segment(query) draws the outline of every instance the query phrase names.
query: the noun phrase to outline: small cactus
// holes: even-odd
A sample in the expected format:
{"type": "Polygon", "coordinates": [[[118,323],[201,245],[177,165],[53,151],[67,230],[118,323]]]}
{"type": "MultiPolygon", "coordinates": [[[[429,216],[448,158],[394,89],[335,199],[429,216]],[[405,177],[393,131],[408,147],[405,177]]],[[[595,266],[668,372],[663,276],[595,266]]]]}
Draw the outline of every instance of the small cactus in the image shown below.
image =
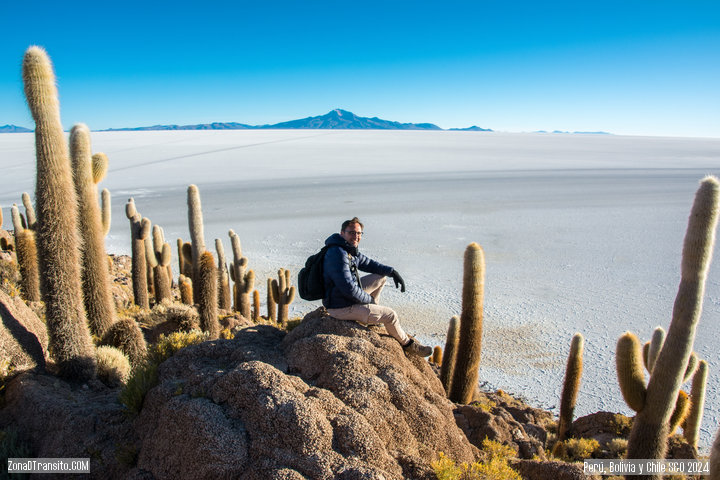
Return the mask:
{"type": "Polygon", "coordinates": [[[640,343],[636,335],[630,332],[625,332],[618,340],[616,350],[616,365],[618,380],[623,397],[630,408],[638,412],[644,408],[646,397],[646,388],[641,355],[640,350],[640,343]]]}
{"type": "Polygon", "coordinates": [[[206,251],[202,253],[197,277],[199,295],[197,299],[198,307],[198,312],[200,316],[200,326],[202,331],[208,333],[210,339],[218,339],[220,332],[220,325],[218,320],[217,293],[217,270],[214,259],[211,252],[206,251]]]}
{"type": "Polygon", "coordinates": [[[180,293],[181,303],[188,305],[194,305],[193,288],[191,279],[181,274],[178,279],[178,285],[180,293]]]}
{"type": "Polygon", "coordinates": [[[275,323],[277,322],[277,317],[276,313],[277,309],[277,305],[273,298],[273,290],[272,285],[273,279],[268,277],[267,282],[267,292],[266,299],[267,305],[268,321],[275,323]]]}
{"type": "Polygon", "coordinates": [[[224,249],[221,239],[215,239],[216,250],[218,257],[218,305],[221,310],[230,310],[231,306],[231,295],[229,281],[229,274],[224,249]]]}
{"type": "Polygon", "coordinates": [[[460,335],[454,375],[451,384],[449,399],[456,403],[466,404],[470,402],[477,386],[481,356],[483,320],[483,308],[485,264],[483,251],[479,244],[472,242],[466,249],[464,257],[464,267],[462,297],[462,312],[460,322],[460,335]]]}
{"type": "Polygon", "coordinates": [[[103,231],[104,236],[107,236],[110,230],[111,224],[111,195],[108,189],[104,188],[101,193],[101,220],[103,231]]]}
{"type": "Polygon", "coordinates": [[[147,345],[143,334],[136,321],[130,318],[124,318],[115,322],[105,333],[101,340],[100,344],[111,346],[117,348],[125,354],[133,367],[139,366],[145,359],[147,352],[147,345]]]}
{"type": "Polygon", "coordinates": [[[41,300],[36,239],[34,230],[23,228],[19,211],[17,205],[13,204],[11,212],[15,235],[15,248],[17,261],[21,276],[21,281],[20,285],[23,297],[29,301],[39,301],[41,300]]]}
{"type": "Polygon", "coordinates": [[[698,441],[705,401],[705,395],[708,372],[708,365],[705,360],[701,360],[692,380],[690,402],[690,410],[686,419],[685,425],[683,428],[683,435],[689,444],[697,448],[698,441]]]}
{"type": "Polygon", "coordinates": [[[435,346],[433,349],[433,353],[431,357],[430,362],[436,365],[441,366],[442,364],[442,359],[443,355],[442,348],[439,346],[435,346]]]}
{"type": "Polygon", "coordinates": [[[272,289],[273,299],[278,306],[277,323],[283,327],[286,327],[289,316],[289,305],[294,300],[296,289],[294,286],[290,286],[290,271],[281,268],[278,272],[278,280],[272,280],[272,289]]]}
{"type": "Polygon", "coordinates": [[[61,376],[79,381],[84,381],[96,376],[95,354],[84,310],[81,282],[80,253],[75,189],[73,183],[67,144],[64,137],[54,72],[49,58],[42,48],[33,46],[26,51],[23,63],[23,80],[27,102],[36,125],[35,131],[37,167],[35,196],[38,220],[36,231],[42,296],[45,303],[49,342],[49,348],[61,376]]]}
{"type": "Polygon", "coordinates": [[[159,303],[166,299],[172,299],[171,288],[171,280],[168,274],[168,267],[171,261],[171,249],[170,244],[165,242],[162,230],[158,225],[154,225],[152,231],[152,237],[145,238],[146,256],[153,273],[152,277],[154,285],[155,302],[159,303]]]}
{"type": "Polygon", "coordinates": [[[573,420],[573,414],[581,381],[583,366],[583,358],[584,338],[579,332],[572,337],[569,355],[567,360],[565,376],[561,398],[560,413],[557,437],[557,442],[562,442],[565,438],[573,420]]]}
{"type": "Polygon", "coordinates": [[[132,277],[134,301],[136,305],[146,309],[149,309],[148,285],[147,280],[146,251],[145,240],[150,233],[151,227],[150,221],[146,218],[142,218],[140,214],[137,212],[133,198],[130,198],[126,206],[126,215],[130,222],[132,246],[132,277]]]}
{"type": "Polygon", "coordinates": [[[233,281],[234,305],[236,311],[240,312],[241,315],[247,319],[251,319],[251,311],[250,294],[253,290],[255,278],[254,271],[246,269],[248,262],[247,257],[242,256],[241,244],[238,236],[233,230],[229,230],[229,235],[233,253],[233,261],[230,271],[230,277],[233,281]]]}
{"type": "Polygon", "coordinates": [[[25,208],[27,224],[27,228],[34,230],[36,227],[36,215],[29,194],[23,191],[22,196],[22,202],[25,208]]]}
{"type": "Polygon", "coordinates": [[[444,360],[441,366],[440,379],[443,386],[447,394],[449,394],[456,361],[457,352],[457,348],[459,340],[459,327],[460,317],[456,315],[450,319],[447,334],[444,355],[444,360]]]}
{"type": "Polygon", "coordinates": [[[260,312],[260,293],[256,288],[253,292],[253,304],[252,319],[255,323],[259,322],[261,317],[260,312]]]}

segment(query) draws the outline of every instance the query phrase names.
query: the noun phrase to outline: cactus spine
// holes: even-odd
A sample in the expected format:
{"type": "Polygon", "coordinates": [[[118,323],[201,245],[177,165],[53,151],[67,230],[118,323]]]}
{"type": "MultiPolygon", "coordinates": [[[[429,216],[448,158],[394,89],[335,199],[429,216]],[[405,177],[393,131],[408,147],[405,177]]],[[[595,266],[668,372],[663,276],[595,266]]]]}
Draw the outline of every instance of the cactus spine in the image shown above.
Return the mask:
{"type": "Polygon", "coordinates": [[[81,255],[82,259],[82,280],[83,294],[90,332],[100,338],[115,321],[115,307],[110,288],[110,275],[104,241],[104,234],[97,192],[96,181],[102,181],[102,176],[93,174],[90,135],[88,127],[83,124],[77,124],[72,129],[70,135],[70,153],[78,202],[79,220],[79,227],[82,239],[81,255]]]}
{"type": "Polygon", "coordinates": [[[251,309],[250,294],[254,286],[255,276],[254,271],[246,269],[248,262],[247,257],[242,256],[241,244],[238,236],[232,229],[229,232],[233,254],[233,261],[230,273],[231,278],[234,282],[233,290],[235,310],[241,313],[241,315],[247,319],[251,319],[251,309]]]}
{"type": "Polygon", "coordinates": [[[36,227],[36,215],[29,194],[23,191],[22,196],[22,202],[24,206],[26,212],[27,228],[34,230],[36,227]]]}
{"type": "Polygon", "coordinates": [[[294,286],[290,286],[290,271],[281,268],[278,272],[278,280],[273,280],[272,285],[273,299],[278,306],[277,323],[283,327],[286,327],[289,316],[289,305],[294,300],[296,289],[294,286]]]}
{"type": "Polygon", "coordinates": [[[220,325],[218,319],[217,296],[218,298],[217,270],[212,253],[205,251],[201,256],[197,278],[199,295],[197,299],[198,305],[198,312],[200,316],[200,326],[203,331],[209,334],[210,339],[218,339],[220,332],[220,325]]]}
{"type": "Polygon", "coordinates": [[[720,187],[716,178],[707,177],[702,180],[693,204],[683,245],[681,269],[681,280],[673,311],[672,320],[664,343],[653,369],[662,373],[651,376],[648,384],[645,406],[635,417],[628,443],[627,459],[663,459],[667,448],[666,440],[668,425],[692,351],[696,327],[701,313],[705,282],[712,254],[718,217],[718,198],[720,187]]]}
{"type": "Polygon", "coordinates": [[[477,386],[481,356],[483,316],[484,280],[485,266],[484,253],[479,244],[472,242],[466,249],[464,257],[464,266],[462,300],[462,311],[460,319],[460,333],[457,357],[449,398],[452,402],[465,404],[469,403],[477,386]]]}
{"type": "Polygon", "coordinates": [[[573,420],[573,414],[576,402],[583,370],[583,360],[584,338],[579,332],[572,337],[569,355],[567,361],[564,383],[561,398],[560,414],[558,428],[557,441],[560,442],[564,440],[573,420]]]}
{"type": "Polygon", "coordinates": [[[21,288],[24,298],[29,301],[41,301],[40,286],[40,281],[38,267],[37,248],[35,234],[33,230],[23,228],[19,211],[17,205],[13,204],[11,210],[11,214],[15,235],[15,248],[18,265],[21,276],[21,288]]]}
{"type": "Polygon", "coordinates": [[[277,305],[273,298],[273,289],[272,285],[273,279],[268,277],[267,282],[267,291],[266,300],[267,304],[268,320],[273,323],[277,323],[276,309],[277,311],[277,305]]]}
{"type": "Polygon", "coordinates": [[[134,301],[136,305],[148,309],[149,305],[147,278],[146,255],[145,239],[149,236],[151,225],[148,219],[143,217],[137,212],[133,198],[130,198],[126,206],[126,215],[130,222],[132,246],[132,277],[134,301]]]}
{"type": "Polygon", "coordinates": [[[705,393],[707,381],[708,369],[708,363],[703,359],[699,364],[698,368],[693,377],[691,389],[690,406],[690,410],[683,429],[683,435],[689,444],[697,448],[697,446],[705,401],[705,393]]]}
{"type": "Polygon", "coordinates": [[[218,305],[220,309],[226,310],[230,310],[231,306],[231,297],[229,281],[229,276],[227,264],[223,245],[221,239],[215,239],[215,244],[218,257],[218,305]]]}
{"type": "Polygon", "coordinates": [[[450,319],[447,334],[444,355],[444,360],[441,365],[440,380],[447,394],[449,394],[457,356],[457,349],[459,341],[459,327],[460,317],[456,315],[450,319]]]}
{"type": "Polygon", "coordinates": [[[82,297],[76,199],[67,147],[60,118],[59,104],[52,65],[45,51],[39,47],[33,46],[26,51],[23,63],[23,80],[28,105],[36,124],[35,132],[37,167],[35,199],[39,221],[36,232],[41,276],[41,290],[45,303],[50,350],[63,377],[84,381],[93,377],[97,371],[94,349],[86,321],[82,297]]]}

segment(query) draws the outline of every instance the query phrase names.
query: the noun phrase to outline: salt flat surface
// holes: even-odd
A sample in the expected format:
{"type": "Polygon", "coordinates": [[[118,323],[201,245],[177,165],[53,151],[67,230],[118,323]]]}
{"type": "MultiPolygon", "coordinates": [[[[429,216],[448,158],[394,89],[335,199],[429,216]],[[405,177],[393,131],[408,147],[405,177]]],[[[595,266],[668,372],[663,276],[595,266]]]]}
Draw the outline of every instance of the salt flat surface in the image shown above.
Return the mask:
{"type": "MultiPolygon", "coordinates": [[[[279,131],[93,132],[94,151],[104,151],[110,157],[110,172],[102,185],[113,193],[113,224],[107,243],[109,252],[130,253],[129,230],[123,207],[132,195],[140,212],[162,227],[175,252],[175,238],[189,239],[185,189],[193,182],[201,191],[207,245],[220,237],[229,253],[228,228],[237,231],[264,299],[265,280],[283,266],[296,273],[306,257],[320,248],[325,238],[338,230],[342,220],[357,215],[366,223],[361,251],[401,271],[409,291],[386,290],[381,301],[397,310],[406,329],[432,345],[443,345],[449,318],[460,311],[463,251],[472,240],[482,245],[486,256],[485,321],[480,379],[487,388],[501,388],[557,413],[569,342],[575,332],[585,335],[585,368],[575,416],[603,410],[632,414],[622,399],[615,375],[614,351],[617,338],[629,329],[647,341],[656,325],[668,327],[678,284],[681,246],[697,182],[706,174],[720,175],[720,139],[705,139],[463,132],[283,130],[279,131]]],[[[716,344],[720,334],[720,268],[716,246],[715,263],[710,269],[703,313],[694,347],[710,368],[700,448],[706,452],[720,423],[720,355],[716,344]]],[[[0,134],[0,203],[9,229],[9,207],[23,191],[34,192],[34,150],[32,134],[0,134]]],[[[298,299],[291,306],[291,315],[302,315],[319,305],[298,299]]]]}

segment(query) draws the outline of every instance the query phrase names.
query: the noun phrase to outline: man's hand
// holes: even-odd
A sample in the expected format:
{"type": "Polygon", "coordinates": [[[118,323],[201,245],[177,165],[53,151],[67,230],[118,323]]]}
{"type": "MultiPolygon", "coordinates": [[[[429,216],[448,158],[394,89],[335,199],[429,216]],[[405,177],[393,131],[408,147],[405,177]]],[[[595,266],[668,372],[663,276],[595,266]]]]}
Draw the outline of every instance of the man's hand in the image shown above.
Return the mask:
{"type": "Polygon", "coordinates": [[[402,293],[406,292],[405,291],[405,282],[397,271],[393,270],[392,277],[394,281],[396,289],[399,285],[402,293]]]}

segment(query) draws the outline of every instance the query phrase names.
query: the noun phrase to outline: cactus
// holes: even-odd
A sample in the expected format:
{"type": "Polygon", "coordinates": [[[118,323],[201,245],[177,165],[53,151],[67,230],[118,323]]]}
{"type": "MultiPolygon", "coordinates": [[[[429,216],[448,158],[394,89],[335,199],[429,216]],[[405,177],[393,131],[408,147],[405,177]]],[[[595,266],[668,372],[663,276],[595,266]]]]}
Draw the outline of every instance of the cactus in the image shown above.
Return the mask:
{"type": "Polygon", "coordinates": [[[132,279],[134,300],[135,304],[148,310],[149,304],[147,278],[146,255],[145,239],[148,237],[151,227],[150,222],[147,218],[143,218],[136,210],[133,198],[130,198],[126,206],[126,215],[130,222],[132,246],[132,279]]]}
{"type": "Polygon", "coordinates": [[[171,283],[167,268],[170,264],[171,260],[171,248],[169,244],[165,242],[162,230],[158,225],[154,225],[152,231],[152,238],[149,237],[145,239],[146,255],[153,272],[152,278],[154,283],[154,288],[155,302],[159,303],[166,299],[171,299],[171,283]]]}
{"type": "Polygon", "coordinates": [[[651,376],[648,384],[645,405],[635,417],[628,442],[627,459],[662,459],[666,454],[669,422],[692,351],[696,327],[700,317],[707,273],[712,254],[718,217],[718,198],[720,187],[717,178],[707,177],[702,180],[696,195],[689,219],[683,246],[681,268],[681,279],[667,336],[653,369],[657,374],[651,376]]]}
{"type": "Polygon", "coordinates": [[[223,245],[220,239],[215,239],[215,244],[218,257],[218,305],[220,309],[226,310],[230,310],[231,306],[231,298],[228,269],[223,245]]]}
{"type": "Polygon", "coordinates": [[[103,231],[104,236],[107,236],[110,230],[111,224],[111,196],[109,190],[105,188],[102,190],[101,197],[101,220],[103,231]]]}
{"type": "Polygon", "coordinates": [[[433,349],[433,353],[431,357],[430,362],[435,364],[436,365],[440,366],[442,363],[442,359],[443,355],[442,348],[439,346],[435,346],[433,349]]]}
{"type": "Polygon", "coordinates": [[[36,227],[36,215],[29,194],[23,191],[22,196],[22,202],[26,211],[27,228],[34,230],[36,227]]]}
{"type": "Polygon", "coordinates": [[[456,361],[457,352],[457,348],[459,340],[459,327],[460,317],[456,315],[450,319],[446,340],[444,354],[444,360],[441,366],[440,379],[446,393],[449,394],[456,361]]]}
{"type": "Polygon", "coordinates": [[[38,218],[36,233],[41,279],[41,291],[46,309],[46,319],[49,336],[49,350],[54,358],[61,376],[81,381],[94,377],[96,370],[95,352],[87,325],[82,297],[80,257],[76,202],[68,151],[60,118],[58,97],[52,65],[45,51],[39,47],[33,46],[26,51],[23,63],[23,80],[28,105],[36,124],[35,132],[37,165],[35,198],[38,218]]]}
{"type": "Polygon", "coordinates": [[[479,244],[472,242],[466,249],[464,257],[464,266],[462,300],[462,311],[460,319],[460,328],[458,350],[449,398],[452,402],[465,404],[469,403],[477,386],[481,356],[483,319],[484,275],[485,270],[484,253],[479,244]]]}
{"type": "Polygon", "coordinates": [[[106,331],[100,343],[117,348],[127,356],[132,366],[136,367],[142,364],[145,359],[147,352],[147,347],[145,339],[141,330],[136,321],[130,318],[125,318],[117,321],[106,331]]]}
{"type": "Polygon", "coordinates": [[[681,390],[679,390],[675,406],[670,418],[668,431],[669,435],[673,435],[677,429],[686,419],[690,410],[690,399],[687,393],[681,390]]]}
{"type": "Polygon", "coordinates": [[[290,271],[281,268],[278,272],[278,280],[272,280],[272,291],[273,299],[278,306],[277,323],[283,327],[286,327],[289,315],[289,305],[294,300],[296,289],[294,286],[290,286],[290,271]]]}
{"type": "Polygon", "coordinates": [[[616,350],[616,366],[618,379],[622,395],[628,405],[637,412],[643,409],[645,405],[646,395],[646,388],[642,360],[640,352],[640,344],[637,336],[630,332],[625,332],[618,340],[616,350]]]}
{"type": "Polygon", "coordinates": [[[653,368],[665,340],[666,334],[665,330],[660,326],[659,326],[654,330],[652,338],[648,345],[647,359],[645,361],[645,366],[649,373],[652,373],[653,368]]]}
{"type": "Polygon", "coordinates": [[[21,276],[21,282],[20,286],[24,298],[29,301],[41,301],[36,238],[33,230],[23,228],[19,211],[17,205],[13,204],[11,211],[11,215],[14,227],[16,256],[21,276]]]}
{"type": "Polygon", "coordinates": [[[250,294],[254,288],[255,275],[252,270],[247,270],[248,259],[242,255],[241,244],[238,236],[233,230],[229,230],[229,236],[231,240],[231,245],[233,253],[233,261],[230,271],[230,276],[234,283],[233,287],[234,307],[241,315],[247,319],[251,319],[251,311],[250,294]]]}
{"type": "Polygon", "coordinates": [[[253,292],[253,306],[252,319],[255,323],[259,322],[261,317],[260,312],[260,293],[256,288],[253,292]]]}
{"type": "Polygon", "coordinates": [[[707,480],[720,480],[720,427],[715,435],[715,437],[711,448],[709,464],[709,475],[707,480]]]}
{"type": "Polygon", "coordinates": [[[201,203],[200,198],[199,191],[196,185],[190,185],[187,190],[188,218],[191,241],[192,254],[194,298],[199,298],[199,283],[197,279],[200,257],[206,250],[204,238],[204,228],[201,203]]]}
{"type": "Polygon", "coordinates": [[[188,242],[184,242],[182,246],[181,251],[181,255],[183,258],[183,263],[181,273],[190,279],[194,278],[193,277],[193,263],[192,244],[188,242]]]}
{"type": "Polygon", "coordinates": [[[690,409],[683,430],[683,435],[689,444],[697,448],[697,446],[704,407],[705,399],[705,394],[708,371],[708,365],[706,361],[701,360],[692,381],[690,401],[690,409]]]}
{"type": "Polygon", "coordinates": [[[571,345],[569,355],[567,360],[565,376],[561,398],[560,413],[557,437],[558,442],[565,440],[567,432],[573,420],[573,414],[576,402],[583,370],[583,358],[584,338],[580,333],[576,333],[571,340],[571,345]]]}
{"type": "Polygon", "coordinates": [[[210,339],[218,339],[220,332],[220,325],[218,320],[217,293],[218,288],[217,283],[217,270],[214,259],[211,252],[206,251],[202,253],[197,277],[199,295],[197,299],[201,330],[208,333],[210,339]]]}
{"type": "Polygon", "coordinates": [[[110,287],[110,275],[104,241],[104,234],[97,192],[96,181],[101,181],[102,177],[93,173],[93,162],[91,153],[90,130],[83,124],[77,124],[72,129],[70,135],[70,154],[73,170],[73,175],[78,202],[79,226],[82,239],[81,255],[82,261],[82,280],[83,294],[90,332],[100,338],[115,321],[115,306],[110,287]]]}
{"type": "Polygon", "coordinates": [[[273,290],[272,285],[273,279],[268,277],[267,282],[267,292],[266,299],[267,305],[268,321],[276,324],[277,318],[276,313],[277,309],[277,305],[273,298],[273,290]]]}
{"type": "Polygon", "coordinates": [[[192,282],[189,278],[181,274],[178,279],[178,285],[180,293],[181,302],[187,305],[194,305],[192,282]]]}

